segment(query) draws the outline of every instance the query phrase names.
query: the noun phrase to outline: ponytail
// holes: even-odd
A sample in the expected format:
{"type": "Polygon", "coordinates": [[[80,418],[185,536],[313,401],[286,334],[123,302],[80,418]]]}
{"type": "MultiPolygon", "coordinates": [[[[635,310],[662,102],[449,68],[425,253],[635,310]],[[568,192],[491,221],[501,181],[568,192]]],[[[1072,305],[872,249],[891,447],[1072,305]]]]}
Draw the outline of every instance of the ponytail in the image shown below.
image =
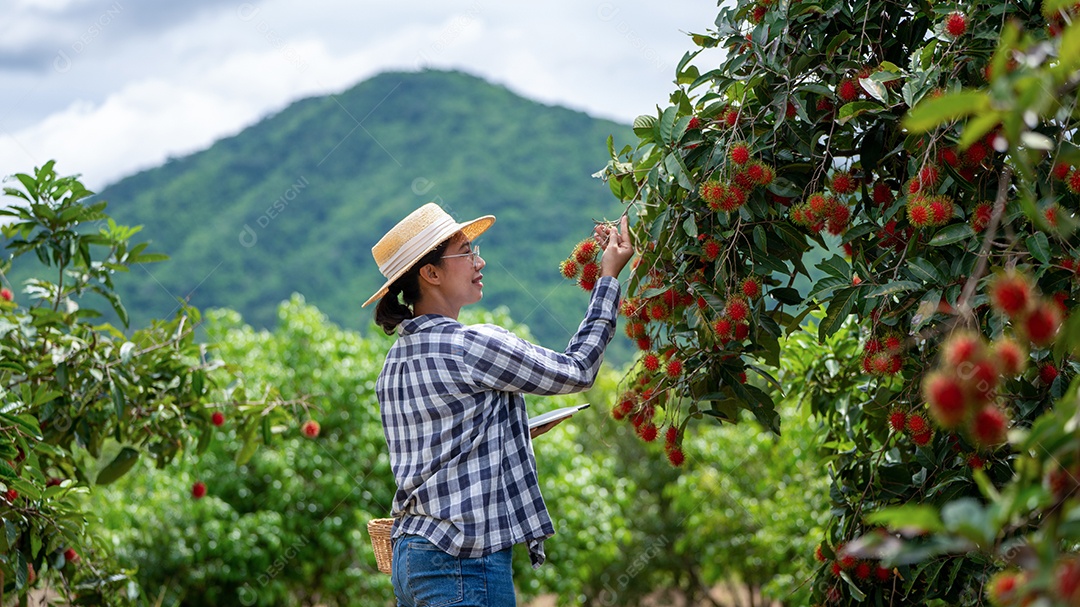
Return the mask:
{"type": "Polygon", "coordinates": [[[447,239],[415,263],[409,270],[390,285],[387,294],[379,300],[374,313],[375,321],[387,335],[392,335],[400,323],[415,316],[412,307],[420,300],[421,294],[419,284],[419,270],[426,265],[442,266],[442,257],[452,239],[447,239]]]}

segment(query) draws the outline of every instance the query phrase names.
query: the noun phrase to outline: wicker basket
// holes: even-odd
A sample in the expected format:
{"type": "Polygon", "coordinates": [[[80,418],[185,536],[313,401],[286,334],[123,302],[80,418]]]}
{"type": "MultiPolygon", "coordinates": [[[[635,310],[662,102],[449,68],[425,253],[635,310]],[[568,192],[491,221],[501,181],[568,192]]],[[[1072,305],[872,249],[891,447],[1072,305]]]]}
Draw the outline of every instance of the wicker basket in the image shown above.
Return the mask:
{"type": "Polygon", "coordinates": [[[370,520],[367,525],[373,548],[376,557],[377,567],[379,571],[386,574],[390,574],[392,570],[392,550],[391,535],[394,519],[392,518],[380,518],[370,520]]]}

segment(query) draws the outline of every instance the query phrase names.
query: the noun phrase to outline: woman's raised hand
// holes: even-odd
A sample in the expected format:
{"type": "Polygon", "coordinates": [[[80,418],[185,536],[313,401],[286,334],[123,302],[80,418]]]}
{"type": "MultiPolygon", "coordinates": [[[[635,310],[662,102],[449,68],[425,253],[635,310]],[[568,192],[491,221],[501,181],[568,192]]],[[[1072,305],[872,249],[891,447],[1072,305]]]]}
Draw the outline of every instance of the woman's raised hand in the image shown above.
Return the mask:
{"type": "Polygon", "coordinates": [[[627,216],[623,215],[617,228],[606,225],[597,225],[595,229],[595,237],[597,241],[603,248],[601,263],[601,276],[617,277],[633,255],[634,251],[631,240],[627,216]]]}

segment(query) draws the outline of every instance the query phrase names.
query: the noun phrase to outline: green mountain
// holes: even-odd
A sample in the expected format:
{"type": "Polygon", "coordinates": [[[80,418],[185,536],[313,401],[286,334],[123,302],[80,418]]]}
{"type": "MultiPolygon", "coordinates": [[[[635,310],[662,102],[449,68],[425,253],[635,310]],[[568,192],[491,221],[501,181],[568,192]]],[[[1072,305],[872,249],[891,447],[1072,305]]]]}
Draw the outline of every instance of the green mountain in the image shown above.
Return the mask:
{"type": "Polygon", "coordinates": [[[541,344],[561,349],[578,324],[588,297],[558,274],[558,265],[577,241],[591,234],[593,219],[614,218],[622,211],[603,183],[590,176],[607,162],[606,139],[612,134],[618,146],[633,140],[630,127],[559,107],[545,106],[475,77],[460,72],[428,71],[417,73],[383,73],[339,94],[302,100],[208,149],[123,179],[101,192],[117,222],[145,226],[141,236],[153,243],[149,249],[171,255],[169,262],[144,266],[118,282],[134,325],[175,312],[178,298],[186,298],[199,308],[227,307],[239,310],[253,325],[272,326],[277,305],[296,291],[345,327],[368,328],[373,312],[359,305],[383,283],[369,251],[387,229],[421,204],[435,200],[460,221],[489,213],[497,216],[497,224],[480,240],[486,261],[484,307],[507,305],[516,321],[528,324],[541,344]]]}

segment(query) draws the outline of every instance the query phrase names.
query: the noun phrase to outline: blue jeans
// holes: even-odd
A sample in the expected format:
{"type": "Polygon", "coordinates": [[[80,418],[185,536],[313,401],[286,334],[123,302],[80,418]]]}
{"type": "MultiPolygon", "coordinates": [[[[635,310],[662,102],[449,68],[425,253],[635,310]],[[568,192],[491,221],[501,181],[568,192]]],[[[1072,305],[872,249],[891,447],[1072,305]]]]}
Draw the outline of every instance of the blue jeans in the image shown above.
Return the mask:
{"type": "Polygon", "coordinates": [[[393,551],[392,581],[398,607],[515,607],[516,601],[512,576],[510,548],[479,558],[457,558],[446,553],[423,537],[412,535],[405,535],[394,540],[393,551]]]}

